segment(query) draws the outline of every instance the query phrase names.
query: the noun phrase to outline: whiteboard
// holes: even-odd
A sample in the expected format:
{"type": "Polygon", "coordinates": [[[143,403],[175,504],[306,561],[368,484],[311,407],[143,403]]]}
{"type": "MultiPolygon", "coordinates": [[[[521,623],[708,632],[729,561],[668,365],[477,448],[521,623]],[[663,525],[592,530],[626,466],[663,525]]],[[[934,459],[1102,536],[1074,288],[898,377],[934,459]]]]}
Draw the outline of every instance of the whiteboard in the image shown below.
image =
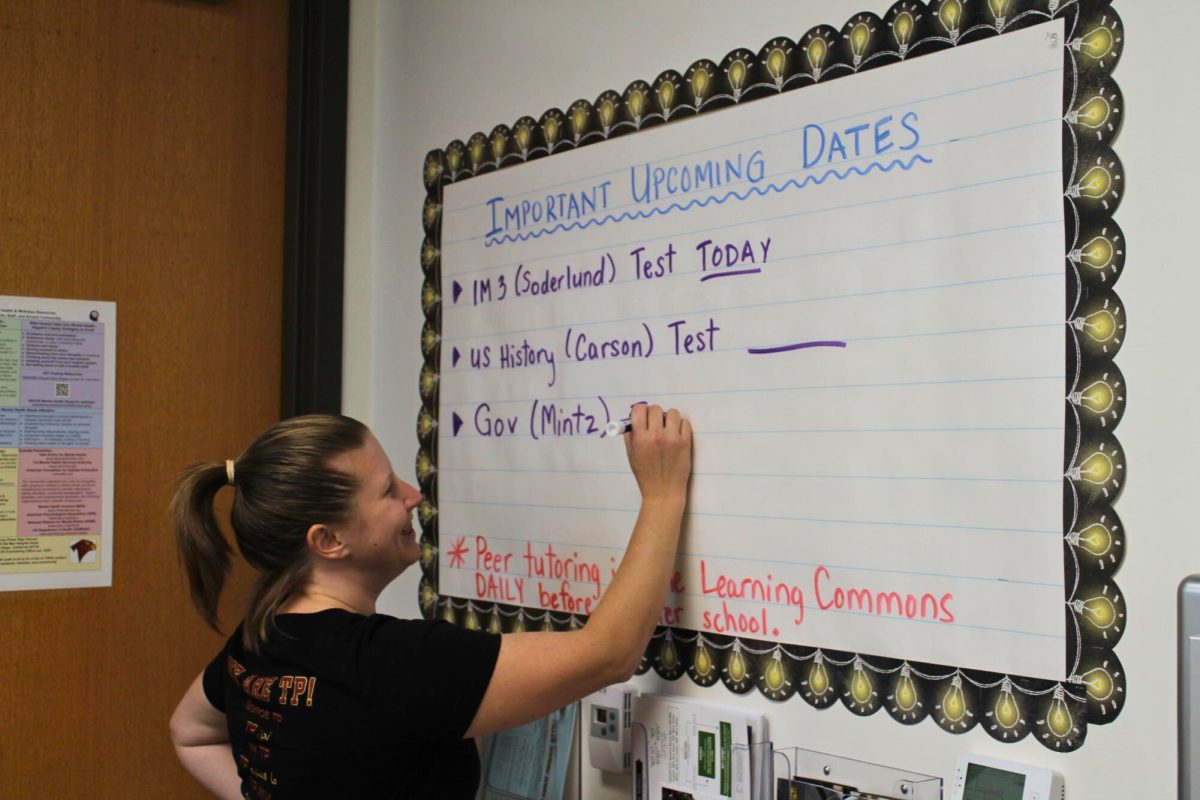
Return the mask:
{"type": "Polygon", "coordinates": [[[450,597],[577,614],[592,609],[617,567],[639,504],[621,445],[602,434],[638,400],[680,407],[696,427],[694,473],[677,571],[662,622],[678,628],[1054,679],[1065,678],[1062,523],[1064,365],[1061,45],[1047,46],[1047,33],[1063,34],[1059,21],[568,152],[445,186],[441,214],[442,318],[438,440],[439,592],[450,597]]]}

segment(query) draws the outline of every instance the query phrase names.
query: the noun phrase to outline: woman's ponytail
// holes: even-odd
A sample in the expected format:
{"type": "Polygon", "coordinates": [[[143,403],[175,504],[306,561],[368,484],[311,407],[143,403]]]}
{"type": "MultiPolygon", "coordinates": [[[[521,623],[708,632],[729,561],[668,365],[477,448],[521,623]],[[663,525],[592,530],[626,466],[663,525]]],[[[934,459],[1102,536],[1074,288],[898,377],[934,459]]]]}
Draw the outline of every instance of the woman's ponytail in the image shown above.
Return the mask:
{"type": "Polygon", "coordinates": [[[311,571],[310,566],[306,559],[296,559],[292,563],[272,572],[261,573],[255,583],[243,625],[243,645],[248,651],[257,652],[260,643],[266,641],[273,625],[278,610],[294,592],[301,590],[311,571]]]}
{"type": "Polygon", "coordinates": [[[192,601],[206,623],[218,631],[218,601],[226,578],[229,572],[231,549],[217,524],[213,509],[213,501],[218,490],[229,482],[225,465],[215,462],[194,464],[184,472],[178,481],[170,508],[178,552],[187,575],[192,601]]]}

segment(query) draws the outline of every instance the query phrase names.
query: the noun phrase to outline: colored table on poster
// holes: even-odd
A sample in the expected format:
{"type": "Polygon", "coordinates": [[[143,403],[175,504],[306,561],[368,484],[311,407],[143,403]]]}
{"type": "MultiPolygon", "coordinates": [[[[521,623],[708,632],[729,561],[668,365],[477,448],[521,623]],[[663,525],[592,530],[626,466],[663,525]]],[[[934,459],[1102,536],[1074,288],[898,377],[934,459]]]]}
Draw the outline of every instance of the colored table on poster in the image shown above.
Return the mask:
{"type": "Polygon", "coordinates": [[[0,590],[110,586],[112,555],[112,470],[116,308],[114,303],[0,296],[0,590]]]}

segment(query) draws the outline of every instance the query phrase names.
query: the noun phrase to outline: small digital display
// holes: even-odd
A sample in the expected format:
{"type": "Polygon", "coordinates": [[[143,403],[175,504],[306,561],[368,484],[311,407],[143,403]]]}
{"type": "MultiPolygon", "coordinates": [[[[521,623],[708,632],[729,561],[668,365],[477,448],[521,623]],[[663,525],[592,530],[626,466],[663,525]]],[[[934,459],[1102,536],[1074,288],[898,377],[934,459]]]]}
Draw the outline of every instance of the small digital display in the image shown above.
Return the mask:
{"type": "Polygon", "coordinates": [[[603,723],[607,723],[607,713],[606,709],[600,708],[596,708],[596,715],[597,721],[603,723]]]}
{"type": "Polygon", "coordinates": [[[963,800],[1022,800],[1026,779],[1026,775],[973,763],[968,765],[964,785],[963,800]]]}

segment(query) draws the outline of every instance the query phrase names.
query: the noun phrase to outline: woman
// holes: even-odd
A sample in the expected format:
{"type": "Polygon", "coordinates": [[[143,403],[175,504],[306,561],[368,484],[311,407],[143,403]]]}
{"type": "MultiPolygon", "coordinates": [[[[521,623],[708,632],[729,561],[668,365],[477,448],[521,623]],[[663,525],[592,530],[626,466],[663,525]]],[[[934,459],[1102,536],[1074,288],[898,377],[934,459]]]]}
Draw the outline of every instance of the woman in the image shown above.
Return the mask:
{"type": "Polygon", "coordinates": [[[628,458],[643,500],[622,564],[583,629],[496,635],[464,629],[439,620],[402,620],[374,613],[380,591],[420,557],[411,517],[422,495],[397,477],[379,443],[360,422],[341,416],[306,416],[283,421],[263,434],[234,462],[195,464],[181,476],[172,505],[177,542],[196,608],[213,628],[231,551],[215,522],[212,499],[225,484],[235,487],[231,523],[240,553],[260,573],[244,620],[222,651],[191,684],[170,721],[171,736],[181,763],[219,797],[271,800],[300,797],[472,798],[479,782],[479,765],[473,737],[521,725],[633,674],[662,607],[675,556],[691,463],[691,425],[675,411],[640,404],[631,410],[631,430],[624,435],[628,458]]]}

